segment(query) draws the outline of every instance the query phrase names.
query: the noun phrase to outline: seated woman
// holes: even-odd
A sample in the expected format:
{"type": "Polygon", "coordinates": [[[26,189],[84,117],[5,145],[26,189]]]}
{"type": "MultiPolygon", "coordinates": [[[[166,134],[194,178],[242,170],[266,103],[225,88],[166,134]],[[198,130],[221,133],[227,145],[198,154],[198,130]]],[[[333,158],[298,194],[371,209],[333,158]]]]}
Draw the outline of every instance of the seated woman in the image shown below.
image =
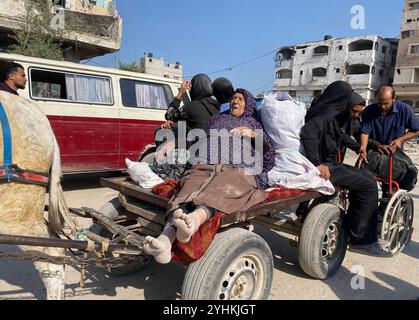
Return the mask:
{"type": "Polygon", "coordinates": [[[268,188],[267,173],[272,169],[275,155],[268,138],[264,135],[262,126],[255,118],[256,113],[254,97],[247,90],[237,89],[231,101],[230,114],[219,114],[210,119],[207,125],[206,132],[207,139],[201,141],[200,156],[199,160],[184,176],[179,182],[181,191],[170,200],[168,210],[171,216],[159,238],[147,237],[144,251],[153,256],[157,262],[164,264],[170,263],[172,257],[171,250],[172,244],[176,239],[182,243],[188,243],[195,232],[218,211],[228,214],[248,209],[261,202],[265,201],[267,197],[263,189],[268,188]],[[206,157],[202,155],[203,147],[206,152],[206,157]]]}
{"type": "Polygon", "coordinates": [[[342,145],[342,130],[349,119],[362,111],[363,105],[352,106],[351,100],[353,93],[352,87],[345,81],[336,81],[329,86],[308,112],[305,125],[302,130],[301,137],[307,158],[317,167],[324,179],[329,180],[335,186],[349,191],[349,206],[344,224],[349,234],[352,249],[381,257],[388,257],[389,255],[384,248],[386,244],[381,243],[377,238],[377,230],[378,188],[373,176],[366,171],[357,169],[341,163],[337,163],[338,151],[342,145]]]}

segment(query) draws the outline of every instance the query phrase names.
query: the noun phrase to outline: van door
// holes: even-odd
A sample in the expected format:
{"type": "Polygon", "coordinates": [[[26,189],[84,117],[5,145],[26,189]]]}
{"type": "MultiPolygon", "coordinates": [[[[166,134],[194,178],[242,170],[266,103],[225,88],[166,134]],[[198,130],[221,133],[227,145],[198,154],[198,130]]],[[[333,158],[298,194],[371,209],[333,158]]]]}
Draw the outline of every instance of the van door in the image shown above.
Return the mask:
{"type": "Polygon", "coordinates": [[[128,158],[135,161],[139,161],[139,156],[142,150],[148,145],[153,145],[155,131],[165,120],[164,116],[174,96],[171,87],[167,84],[147,81],[143,81],[125,78],[119,80],[121,99],[122,103],[120,128],[121,132],[121,140],[119,165],[125,168],[125,159],[128,158]]]}
{"type": "Polygon", "coordinates": [[[119,157],[119,114],[118,109],[114,104],[111,78],[107,77],[63,71],[29,68],[30,80],[30,97],[36,101],[47,115],[60,147],[63,171],[67,173],[72,172],[101,171],[117,170],[119,157]]]}

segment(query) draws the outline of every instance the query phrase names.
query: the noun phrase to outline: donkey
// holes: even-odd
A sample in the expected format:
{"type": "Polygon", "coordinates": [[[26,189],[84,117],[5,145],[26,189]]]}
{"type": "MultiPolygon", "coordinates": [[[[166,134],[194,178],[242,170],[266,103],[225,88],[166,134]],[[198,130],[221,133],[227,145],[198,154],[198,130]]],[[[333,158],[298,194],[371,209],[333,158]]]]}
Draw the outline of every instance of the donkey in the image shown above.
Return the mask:
{"type": "MultiPolygon", "coordinates": [[[[61,176],[61,168],[59,148],[49,122],[39,107],[34,103],[21,97],[0,91],[0,100],[9,123],[12,149],[12,163],[24,172],[39,173],[39,175],[49,176],[49,201],[48,226],[44,218],[45,199],[47,190],[46,185],[29,183],[12,179],[0,179],[0,233],[5,234],[38,237],[53,237],[61,232],[65,222],[75,231],[75,226],[65,202],[60,182],[61,176]]],[[[64,266],[41,262],[34,262],[35,267],[38,271],[47,291],[47,300],[64,300],[65,273],[64,266]]],[[[30,248],[22,246],[22,250],[34,251],[54,256],[64,256],[64,249],[37,247],[30,248]]],[[[4,167],[4,161],[6,152],[5,148],[3,130],[0,129],[0,169],[4,167]]]]}

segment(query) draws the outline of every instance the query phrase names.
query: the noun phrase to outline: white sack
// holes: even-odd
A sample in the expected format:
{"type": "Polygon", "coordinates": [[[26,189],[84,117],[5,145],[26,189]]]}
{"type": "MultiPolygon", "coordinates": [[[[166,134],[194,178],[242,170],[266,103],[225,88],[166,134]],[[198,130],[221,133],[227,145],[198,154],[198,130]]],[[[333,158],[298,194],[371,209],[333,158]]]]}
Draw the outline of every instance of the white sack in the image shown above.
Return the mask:
{"type": "Polygon", "coordinates": [[[327,195],[331,195],[335,193],[335,189],[331,183],[321,178],[319,170],[306,158],[303,155],[304,152],[300,137],[301,130],[305,124],[306,108],[305,104],[292,100],[281,101],[281,95],[277,94],[270,94],[265,97],[262,103],[261,110],[262,120],[265,132],[269,137],[276,152],[275,166],[268,174],[270,186],[281,186],[292,189],[309,190],[314,190],[327,195]]]}
{"type": "Polygon", "coordinates": [[[137,183],[140,186],[145,189],[151,189],[155,186],[164,182],[158,175],[153,172],[148,163],[138,162],[133,162],[126,158],[126,164],[128,168],[127,172],[128,172],[133,181],[137,183]]]}
{"type": "Polygon", "coordinates": [[[290,189],[309,190],[314,190],[326,195],[331,195],[335,193],[335,189],[330,181],[327,181],[320,177],[320,171],[307,159],[303,155],[297,151],[289,149],[284,149],[276,151],[275,166],[268,174],[270,186],[282,186],[290,189]]]}
{"type": "Polygon", "coordinates": [[[291,149],[301,151],[300,133],[302,128],[305,124],[306,108],[305,104],[293,100],[281,101],[276,100],[276,94],[271,94],[264,97],[261,108],[262,122],[266,133],[270,138],[274,149],[291,149]]]}

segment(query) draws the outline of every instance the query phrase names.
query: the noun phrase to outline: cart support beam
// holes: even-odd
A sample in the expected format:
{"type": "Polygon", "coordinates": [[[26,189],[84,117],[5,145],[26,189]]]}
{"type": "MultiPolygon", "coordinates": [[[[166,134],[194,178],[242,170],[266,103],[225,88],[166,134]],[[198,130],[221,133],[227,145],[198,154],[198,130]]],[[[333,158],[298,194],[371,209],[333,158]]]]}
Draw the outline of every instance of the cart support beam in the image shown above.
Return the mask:
{"type": "MultiPolygon", "coordinates": [[[[5,235],[0,235],[0,244],[9,245],[20,245],[24,246],[45,247],[58,248],[73,249],[77,249],[81,251],[88,251],[89,246],[89,242],[85,241],[64,240],[58,239],[42,238],[21,236],[5,235]]],[[[114,244],[110,244],[108,251],[137,251],[141,253],[143,249],[136,246],[130,245],[114,244]]],[[[94,250],[97,252],[102,252],[103,248],[103,243],[94,242],[94,250]]]]}

